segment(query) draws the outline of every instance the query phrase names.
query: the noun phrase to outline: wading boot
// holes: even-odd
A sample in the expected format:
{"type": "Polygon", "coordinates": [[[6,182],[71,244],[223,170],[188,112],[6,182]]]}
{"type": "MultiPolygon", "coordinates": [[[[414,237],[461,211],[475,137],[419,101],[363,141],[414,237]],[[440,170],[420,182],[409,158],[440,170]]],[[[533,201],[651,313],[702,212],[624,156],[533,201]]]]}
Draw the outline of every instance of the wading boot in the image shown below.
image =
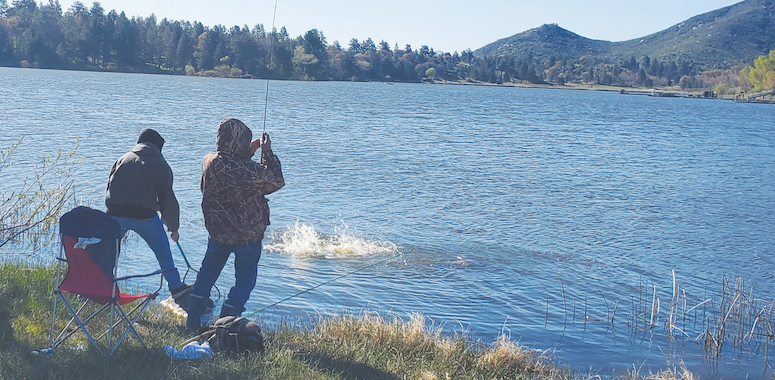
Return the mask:
{"type": "Polygon", "coordinates": [[[190,294],[190,300],[187,320],[186,323],[187,328],[197,330],[201,327],[201,318],[205,308],[204,301],[203,297],[199,296],[195,294],[190,294]]]}
{"type": "Polygon", "coordinates": [[[224,303],[221,309],[218,319],[229,316],[239,317],[242,314],[236,312],[233,307],[225,303],[224,303]]]}
{"type": "Polygon", "coordinates": [[[184,283],[182,285],[174,289],[170,290],[173,299],[176,304],[185,311],[189,312],[190,295],[194,285],[188,285],[184,283]]]}

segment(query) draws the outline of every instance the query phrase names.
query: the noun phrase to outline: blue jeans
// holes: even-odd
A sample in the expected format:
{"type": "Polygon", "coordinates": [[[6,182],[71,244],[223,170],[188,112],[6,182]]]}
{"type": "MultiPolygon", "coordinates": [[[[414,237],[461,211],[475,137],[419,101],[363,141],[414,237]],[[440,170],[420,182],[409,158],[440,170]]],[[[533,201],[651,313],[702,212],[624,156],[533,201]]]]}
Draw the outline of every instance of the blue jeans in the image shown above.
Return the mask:
{"type": "MultiPolygon", "coordinates": [[[[161,218],[157,216],[153,218],[145,219],[139,219],[113,216],[114,219],[120,223],[121,227],[121,236],[124,237],[128,230],[133,230],[144,239],[154,253],[161,269],[175,268],[169,242],[161,218]]],[[[182,285],[178,270],[170,271],[163,273],[166,279],[170,290],[174,289],[182,285]]]]}
{"type": "Polygon", "coordinates": [[[257,274],[257,266],[261,255],[262,241],[240,245],[227,245],[208,238],[208,247],[191,294],[206,299],[225,265],[231,253],[235,253],[235,284],[231,289],[224,304],[230,306],[238,315],[245,311],[244,306],[256,284],[257,274]]]}

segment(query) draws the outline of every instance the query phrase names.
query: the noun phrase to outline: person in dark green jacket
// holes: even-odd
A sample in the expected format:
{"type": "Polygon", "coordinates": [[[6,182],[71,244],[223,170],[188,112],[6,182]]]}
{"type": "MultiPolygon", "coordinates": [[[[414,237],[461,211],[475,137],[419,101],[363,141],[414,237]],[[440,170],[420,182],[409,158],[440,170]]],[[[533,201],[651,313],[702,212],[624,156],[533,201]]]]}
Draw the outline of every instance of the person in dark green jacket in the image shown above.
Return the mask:
{"type": "MultiPolygon", "coordinates": [[[[140,134],[135,147],[116,161],[110,172],[105,198],[107,213],[120,223],[123,237],[128,230],[133,230],[145,240],[154,253],[161,269],[175,268],[168,239],[164,229],[165,224],[172,240],[179,241],[179,205],[173,190],[173,173],[161,153],[165,141],[158,132],[152,129],[145,129],[140,134]],[[161,219],[157,213],[161,212],[161,219]]],[[[188,296],[193,286],[182,282],[176,269],[164,273],[173,299],[184,309],[188,308],[188,296]]]]}

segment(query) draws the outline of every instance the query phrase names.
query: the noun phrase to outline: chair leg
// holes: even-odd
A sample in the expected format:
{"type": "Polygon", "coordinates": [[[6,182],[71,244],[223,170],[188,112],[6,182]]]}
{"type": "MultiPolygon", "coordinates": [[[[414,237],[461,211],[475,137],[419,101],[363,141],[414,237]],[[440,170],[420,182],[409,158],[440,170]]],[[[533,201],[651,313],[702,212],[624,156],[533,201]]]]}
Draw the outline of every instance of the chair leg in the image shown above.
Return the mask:
{"type": "Polygon", "coordinates": [[[50,333],[50,347],[53,347],[56,317],[56,315],[57,305],[58,301],[56,296],[57,292],[55,289],[54,294],[54,298],[52,315],[52,319],[50,333]]]}
{"type": "MultiPolygon", "coordinates": [[[[75,318],[71,318],[63,329],[59,336],[57,337],[56,341],[60,341],[60,337],[63,340],[80,330],[76,329],[72,330],[64,339],[62,337],[72,324],[75,320],[75,318]]],[[[100,309],[88,317],[83,321],[84,325],[96,316],[103,309],[100,309]]],[[[76,312],[77,315],[80,315],[81,311],[88,305],[89,301],[84,301],[76,312]]],[[[66,303],[66,300],[62,300],[63,303],[66,303]]],[[[99,336],[96,340],[102,339],[99,336]]]]}
{"type": "Polygon", "coordinates": [[[144,311],[150,306],[150,301],[155,297],[149,297],[127,314],[123,310],[118,304],[114,306],[120,319],[126,325],[126,329],[115,345],[112,349],[109,355],[112,355],[130,332],[146,350],[147,346],[142,338],[135,328],[135,324],[144,311]],[[130,319],[131,314],[140,307],[140,310],[130,319]]]}
{"type": "MultiPolygon", "coordinates": [[[[135,315],[137,314],[133,314],[140,308],[145,306],[145,301],[143,301],[128,312],[126,312],[126,315],[132,317],[130,316],[135,315]]],[[[119,321],[115,322],[112,324],[112,328],[115,328],[123,322],[119,320],[119,321]]],[[[97,339],[98,340],[103,339],[107,333],[108,335],[108,331],[106,331],[100,335],[97,339]]],[[[141,314],[142,310],[140,313],[141,314]]]]}
{"type": "MultiPolygon", "coordinates": [[[[102,307],[96,312],[89,317],[83,322],[78,318],[77,314],[67,302],[61,294],[59,295],[63,302],[65,306],[71,313],[74,319],[80,328],[91,342],[100,354],[100,355],[104,357],[104,354],[95,340],[88,331],[85,326],[85,322],[86,323],[96,316],[99,312],[105,308],[105,306],[102,307]]],[[[62,340],[57,342],[53,347],[57,346],[63,342],[71,335],[78,331],[77,328],[66,335],[62,340]]]]}
{"type": "MultiPolygon", "coordinates": [[[[79,325],[79,328],[76,328],[67,332],[71,324],[76,320],[75,316],[80,314],[84,307],[88,305],[88,301],[85,301],[75,314],[72,313],[72,309],[67,301],[60,294],[60,298],[63,303],[71,312],[73,316],[67,324],[62,330],[62,331],[52,344],[52,347],[56,347],[62,343],[71,336],[76,333],[82,329],[86,330],[85,329],[85,325],[89,322],[101,312],[105,309],[105,305],[96,311],[84,320],[82,321],[82,325],[79,325]]],[[[104,334],[93,340],[100,341],[104,336],[104,334]]]]}
{"type": "Polygon", "coordinates": [[[134,336],[141,345],[146,349],[148,348],[142,337],[138,332],[135,325],[146,309],[150,306],[150,302],[157,296],[157,292],[152,294],[127,312],[116,302],[110,302],[101,306],[94,312],[83,320],[79,315],[90,302],[86,301],[79,307],[77,311],[72,307],[62,293],[56,292],[54,308],[60,300],[73,317],[70,320],[55,339],[53,338],[56,328],[56,313],[52,318],[52,327],[50,339],[51,348],[55,348],[63,343],[74,334],[81,330],[92,343],[102,357],[106,357],[105,353],[107,352],[107,356],[111,356],[130,333],[134,336]],[[86,325],[109,307],[111,308],[111,323],[108,324],[108,329],[95,338],[88,330],[86,325]],[[124,324],[127,328],[114,344],[112,340],[112,332],[119,324],[124,324]],[[105,338],[108,334],[108,344],[104,353],[97,342],[105,338]]]}

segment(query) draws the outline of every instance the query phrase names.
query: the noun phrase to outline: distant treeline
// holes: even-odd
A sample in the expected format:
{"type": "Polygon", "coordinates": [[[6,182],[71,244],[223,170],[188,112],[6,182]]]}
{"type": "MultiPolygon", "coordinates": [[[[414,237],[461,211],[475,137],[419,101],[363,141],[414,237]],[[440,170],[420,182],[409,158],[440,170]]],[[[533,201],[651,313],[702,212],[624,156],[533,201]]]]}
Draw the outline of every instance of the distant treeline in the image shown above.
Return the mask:
{"type": "MultiPolygon", "coordinates": [[[[157,73],[307,80],[385,81],[419,82],[425,80],[461,80],[495,83],[518,82],[545,83],[593,83],[622,86],[680,85],[685,88],[712,86],[717,80],[699,75],[688,63],[654,62],[648,57],[632,58],[618,62],[601,61],[591,58],[567,59],[563,57],[535,58],[529,57],[475,56],[471,50],[451,53],[439,52],[424,45],[419,48],[392,46],[383,41],[375,43],[370,37],[363,41],[353,38],[345,48],[336,41],[329,45],[322,32],[313,29],[295,38],[290,37],[284,27],[277,31],[268,31],[261,25],[226,28],[220,24],[210,28],[199,22],[157,20],[155,16],[128,18],[124,12],[105,11],[98,1],[89,8],[77,1],[64,13],[58,0],[39,5],[33,0],[13,0],[9,7],[7,0],[0,0],[0,66],[157,73]]],[[[737,79],[724,78],[729,83],[737,79]]]]}

